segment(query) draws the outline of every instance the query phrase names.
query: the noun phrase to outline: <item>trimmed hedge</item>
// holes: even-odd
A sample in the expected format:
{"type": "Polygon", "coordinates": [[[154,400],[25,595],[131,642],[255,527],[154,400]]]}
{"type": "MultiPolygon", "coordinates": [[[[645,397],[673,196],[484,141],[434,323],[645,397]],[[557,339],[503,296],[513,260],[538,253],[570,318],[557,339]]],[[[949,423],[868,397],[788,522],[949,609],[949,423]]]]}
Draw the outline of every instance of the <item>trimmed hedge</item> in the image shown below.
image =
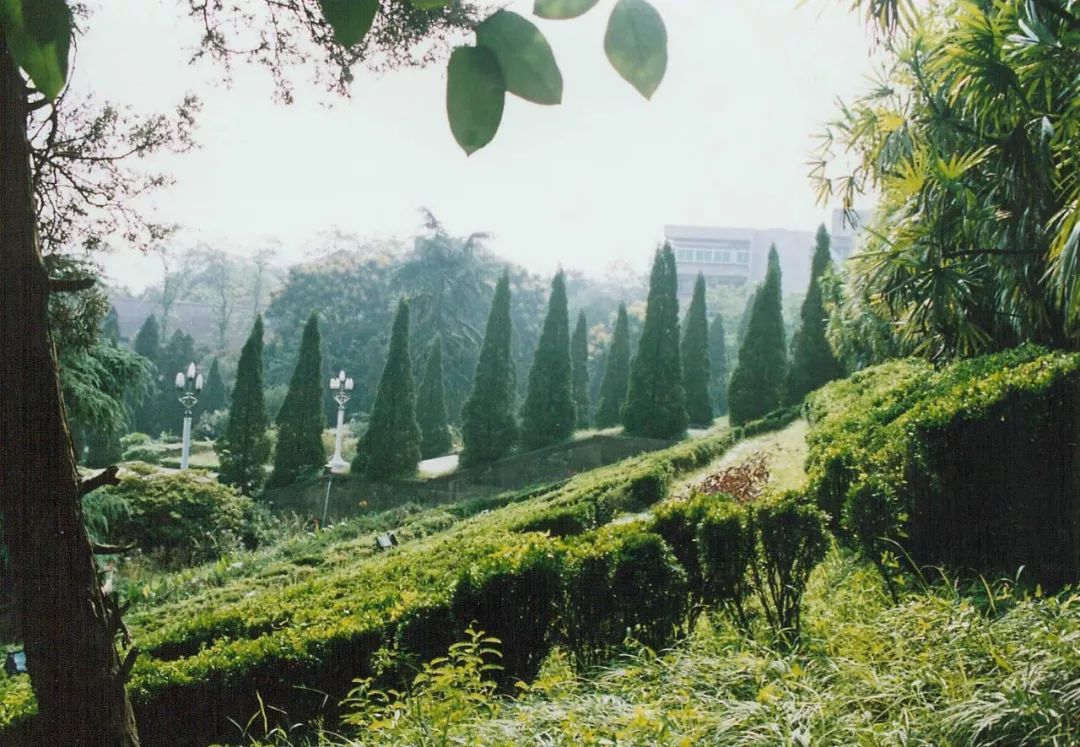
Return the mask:
{"type": "MultiPolygon", "coordinates": [[[[385,670],[383,677],[406,679],[409,663],[441,655],[472,621],[503,641],[505,678],[530,677],[553,643],[573,639],[579,651],[616,647],[628,632],[651,646],[663,646],[675,635],[686,601],[686,575],[669,546],[641,522],[601,527],[620,513],[641,511],[662,499],[675,475],[705,465],[738,439],[738,431],[681,444],[580,475],[562,485],[537,491],[529,497],[498,497],[489,503],[494,510],[459,521],[444,532],[408,542],[388,553],[362,555],[349,548],[327,553],[318,568],[294,568],[287,580],[255,583],[250,576],[171,603],[130,613],[128,622],[143,653],[138,659],[129,685],[144,745],[201,745],[236,737],[231,719],[242,720],[259,709],[257,694],[268,704],[287,712],[291,722],[335,713],[310,686],[335,698],[349,691],[353,679],[373,674],[372,656],[383,646],[396,646],[401,654],[398,669],[385,670]],[[586,530],[566,539],[520,530],[547,512],[575,511],[590,517],[586,530]],[[582,637],[582,623],[591,620],[598,631],[591,642],[582,637]]],[[[32,713],[27,684],[21,683],[0,693],[12,710],[3,716],[9,728],[0,732],[0,744],[19,744],[19,723],[32,713]]]]}
{"type": "Polygon", "coordinates": [[[936,370],[919,361],[896,361],[861,372],[846,381],[832,383],[810,397],[808,411],[812,424],[808,465],[811,494],[837,525],[875,562],[902,547],[917,564],[941,564],[962,571],[1013,576],[1022,565],[1026,577],[1053,589],[1080,579],[1080,397],[1080,356],[1025,345],[1008,351],[964,361],[936,370]]]}

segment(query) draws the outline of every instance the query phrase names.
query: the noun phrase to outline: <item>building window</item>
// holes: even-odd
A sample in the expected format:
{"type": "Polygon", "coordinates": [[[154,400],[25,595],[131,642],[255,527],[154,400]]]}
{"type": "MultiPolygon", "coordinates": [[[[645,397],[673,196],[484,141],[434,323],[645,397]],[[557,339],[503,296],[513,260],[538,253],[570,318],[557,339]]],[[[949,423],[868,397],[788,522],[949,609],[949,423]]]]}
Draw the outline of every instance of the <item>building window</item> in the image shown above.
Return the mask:
{"type": "Polygon", "coordinates": [[[748,265],[750,261],[750,251],[739,251],[737,254],[737,264],[748,265]]]}
{"type": "Polygon", "coordinates": [[[721,254],[722,255],[721,260],[724,263],[731,263],[731,254],[730,250],[723,250],[721,254]]]}

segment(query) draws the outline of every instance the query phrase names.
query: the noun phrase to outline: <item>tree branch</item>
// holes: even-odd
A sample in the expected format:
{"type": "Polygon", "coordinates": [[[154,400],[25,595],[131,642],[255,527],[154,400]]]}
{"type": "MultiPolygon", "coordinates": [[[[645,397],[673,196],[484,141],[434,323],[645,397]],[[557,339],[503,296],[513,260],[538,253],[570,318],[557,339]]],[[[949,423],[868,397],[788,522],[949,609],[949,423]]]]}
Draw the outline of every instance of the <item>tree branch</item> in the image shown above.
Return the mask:
{"type": "Polygon", "coordinates": [[[118,485],[119,481],[117,474],[119,468],[115,464],[106,468],[101,472],[93,476],[82,481],[80,485],[80,497],[89,493],[99,487],[107,485],[118,485]]]}
{"type": "Polygon", "coordinates": [[[57,293],[76,292],[90,289],[96,282],[96,278],[49,278],[49,293],[57,293]]]}

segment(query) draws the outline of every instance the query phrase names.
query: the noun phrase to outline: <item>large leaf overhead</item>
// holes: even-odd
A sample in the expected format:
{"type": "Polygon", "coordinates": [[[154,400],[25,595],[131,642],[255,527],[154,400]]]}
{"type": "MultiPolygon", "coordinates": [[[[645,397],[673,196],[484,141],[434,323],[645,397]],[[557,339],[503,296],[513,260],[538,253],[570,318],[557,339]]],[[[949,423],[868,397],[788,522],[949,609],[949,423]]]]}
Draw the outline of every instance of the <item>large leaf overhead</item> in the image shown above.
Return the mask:
{"type": "Polygon", "coordinates": [[[663,79],[667,65],[667,32],[661,17],[654,7],[644,0],[619,0],[610,16],[604,42],[606,55],[618,73],[641,93],[647,99],[651,97],[663,79]]]}
{"type": "Polygon", "coordinates": [[[550,105],[560,104],[562,98],[563,80],[550,46],[546,39],[533,23],[516,13],[500,9],[476,28],[478,46],[489,48],[498,60],[506,90],[536,104],[550,105]]]}
{"type": "Polygon", "coordinates": [[[542,18],[557,20],[574,18],[583,14],[596,5],[599,0],[535,0],[534,9],[534,14],[542,18]]]}
{"type": "Polygon", "coordinates": [[[68,59],[71,35],[71,14],[65,0],[0,0],[0,19],[7,45],[15,62],[25,71],[38,90],[51,99],[56,97],[65,84],[68,71],[68,59]]]}
{"type": "Polygon", "coordinates": [[[324,18],[333,30],[335,40],[343,46],[350,47],[361,42],[370,29],[380,8],[379,0],[320,0],[324,18]]]}
{"type": "Polygon", "coordinates": [[[451,130],[458,144],[469,154],[485,146],[492,140],[498,129],[504,108],[506,88],[497,58],[491,50],[485,47],[459,47],[452,53],[448,66],[447,91],[447,112],[451,130]]]}
{"type": "Polygon", "coordinates": [[[415,7],[422,10],[431,10],[444,7],[449,4],[450,0],[410,0],[410,3],[415,7]]]}

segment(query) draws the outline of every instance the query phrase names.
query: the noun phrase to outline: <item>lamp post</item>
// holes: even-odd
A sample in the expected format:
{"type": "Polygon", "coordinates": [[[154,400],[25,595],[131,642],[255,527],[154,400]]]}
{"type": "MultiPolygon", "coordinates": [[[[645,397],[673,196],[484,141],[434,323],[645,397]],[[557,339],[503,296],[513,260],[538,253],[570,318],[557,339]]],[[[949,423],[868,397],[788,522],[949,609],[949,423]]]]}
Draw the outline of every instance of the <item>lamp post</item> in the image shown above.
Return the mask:
{"type": "Polygon", "coordinates": [[[351,397],[351,393],[354,387],[353,379],[346,377],[345,371],[341,370],[338,376],[330,379],[329,386],[335,400],[338,404],[337,424],[334,453],[328,465],[333,473],[339,473],[349,466],[342,456],[342,450],[345,406],[351,397]]]}
{"type": "Polygon", "coordinates": [[[181,466],[181,470],[187,469],[189,464],[191,434],[192,412],[203,387],[203,375],[199,373],[195,362],[190,362],[186,374],[182,372],[177,373],[175,379],[178,400],[184,408],[181,466]]]}

